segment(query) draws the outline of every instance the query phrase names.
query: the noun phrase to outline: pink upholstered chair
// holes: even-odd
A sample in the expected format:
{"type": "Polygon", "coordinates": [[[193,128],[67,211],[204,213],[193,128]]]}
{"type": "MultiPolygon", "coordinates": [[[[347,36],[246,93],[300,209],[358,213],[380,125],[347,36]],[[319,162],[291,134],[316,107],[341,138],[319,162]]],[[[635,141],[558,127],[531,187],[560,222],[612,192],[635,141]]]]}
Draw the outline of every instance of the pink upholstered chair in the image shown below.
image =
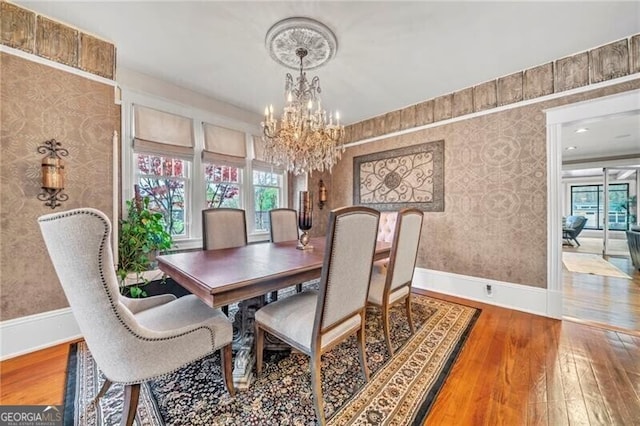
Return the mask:
{"type": "MultiPolygon", "coordinates": [[[[379,224],[378,226],[377,241],[392,243],[395,231],[397,216],[397,212],[393,211],[394,212],[381,212],[379,224]]],[[[389,258],[385,258],[374,262],[374,271],[381,273],[385,273],[389,262],[389,258]]]]}

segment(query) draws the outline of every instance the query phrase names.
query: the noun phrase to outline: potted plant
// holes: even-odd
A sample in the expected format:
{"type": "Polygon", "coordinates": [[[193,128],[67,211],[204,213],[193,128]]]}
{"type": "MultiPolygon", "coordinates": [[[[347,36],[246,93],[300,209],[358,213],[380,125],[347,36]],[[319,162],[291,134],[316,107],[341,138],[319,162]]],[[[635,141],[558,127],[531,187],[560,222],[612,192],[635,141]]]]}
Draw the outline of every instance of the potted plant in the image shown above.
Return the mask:
{"type": "Polygon", "coordinates": [[[149,209],[150,198],[146,197],[140,197],[136,187],[136,197],[126,202],[127,208],[127,218],[120,221],[118,252],[119,257],[117,269],[117,274],[120,280],[120,289],[122,294],[131,297],[146,297],[146,293],[142,287],[150,282],[142,273],[152,268],[157,254],[172,247],[173,241],[171,235],[166,231],[164,218],[162,213],[154,212],[149,209]],[[128,284],[128,278],[134,277],[133,284],[128,284]]]}

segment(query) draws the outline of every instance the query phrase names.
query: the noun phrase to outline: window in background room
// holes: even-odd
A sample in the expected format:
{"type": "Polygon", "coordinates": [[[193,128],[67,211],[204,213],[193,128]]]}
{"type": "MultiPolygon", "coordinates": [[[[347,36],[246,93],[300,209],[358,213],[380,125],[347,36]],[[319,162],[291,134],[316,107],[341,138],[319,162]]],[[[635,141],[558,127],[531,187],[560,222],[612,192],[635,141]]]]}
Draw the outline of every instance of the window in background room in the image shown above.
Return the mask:
{"type": "MultiPolygon", "coordinates": [[[[603,185],[582,185],[578,186],[571,186],[571,215],[585,216],[587,219],[585,229],[603,230],[604,216],[604,203],[603,185]]],[[[629,198],[629,184],[626,183],[622,184],[609,184],[609,217],[607,222],[609,230],[624,230],[628,229],[628,211],[627,207],[629,198]]]]}
{"type": "Polygon", "coordinates": [[[206,208],[218,208],[222,207],[235,208],[241,208],[242,169],[231,166],[211,164],[205,164],[206,204],[206,208]]]}
{"type": "Polygon", "coordinates": [[[255,218],[254,229],[257,232],[270,232],[269,213],[270,210],[280,207],[281,203],[283,188],[283,174],[267,171],[253,169],[254,204],[255,208],[254,214],[255,218]]]}

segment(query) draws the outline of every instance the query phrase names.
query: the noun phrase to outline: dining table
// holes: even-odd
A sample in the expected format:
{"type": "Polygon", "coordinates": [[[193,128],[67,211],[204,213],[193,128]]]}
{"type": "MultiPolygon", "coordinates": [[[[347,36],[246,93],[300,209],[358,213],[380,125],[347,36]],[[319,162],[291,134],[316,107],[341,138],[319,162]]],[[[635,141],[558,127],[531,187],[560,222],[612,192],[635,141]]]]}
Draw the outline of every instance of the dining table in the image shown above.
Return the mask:
{"type": "MultiPolygon", "coordinates": [[[[309,245],[313,248],[297,249],[298,241],[256,243],[225,249],[188,251],[157,256],[158,268],[177,283],[212,307],[223,307],[238,303],[238,308],[233,319],[234,331],[233,347],[235,352],[234,369],[234,384],[240,389],[248,387],[253,377],[252,369],[255,361],[253,342],[255,311],[265,303],[267,294],[298,284],[320,278],[326,252],[326,237],[311,238],[309,245]]],[[[376,243],[374,261],[389,257],[392,244],[380,241],[376,243]]]]}

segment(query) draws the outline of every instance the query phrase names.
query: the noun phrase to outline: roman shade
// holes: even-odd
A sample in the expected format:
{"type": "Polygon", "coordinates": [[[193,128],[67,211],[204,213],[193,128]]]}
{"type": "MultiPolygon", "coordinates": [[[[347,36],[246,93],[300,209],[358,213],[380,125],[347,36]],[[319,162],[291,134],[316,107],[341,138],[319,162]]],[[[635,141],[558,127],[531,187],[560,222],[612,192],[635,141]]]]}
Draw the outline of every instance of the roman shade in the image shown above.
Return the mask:
{"type": "Polygon", "coordinates": [[[134,105],[134,141],[133,148],[136,153],[156,154],[165,155],[172,157],[178,157],[190,160],[193,158],[194,150],[194,142],[192,119],[142,106],[134,105]]]}
{"type": "Polygon", "coordinates": [[[246,150],[245,137],[245,133],[240,131],[230,129],[206,123],[203,123],[204,136],[205,142],[205,148],[202,153],[202,158],[204,162],[239,167],[245,167],[246,150]]]}

